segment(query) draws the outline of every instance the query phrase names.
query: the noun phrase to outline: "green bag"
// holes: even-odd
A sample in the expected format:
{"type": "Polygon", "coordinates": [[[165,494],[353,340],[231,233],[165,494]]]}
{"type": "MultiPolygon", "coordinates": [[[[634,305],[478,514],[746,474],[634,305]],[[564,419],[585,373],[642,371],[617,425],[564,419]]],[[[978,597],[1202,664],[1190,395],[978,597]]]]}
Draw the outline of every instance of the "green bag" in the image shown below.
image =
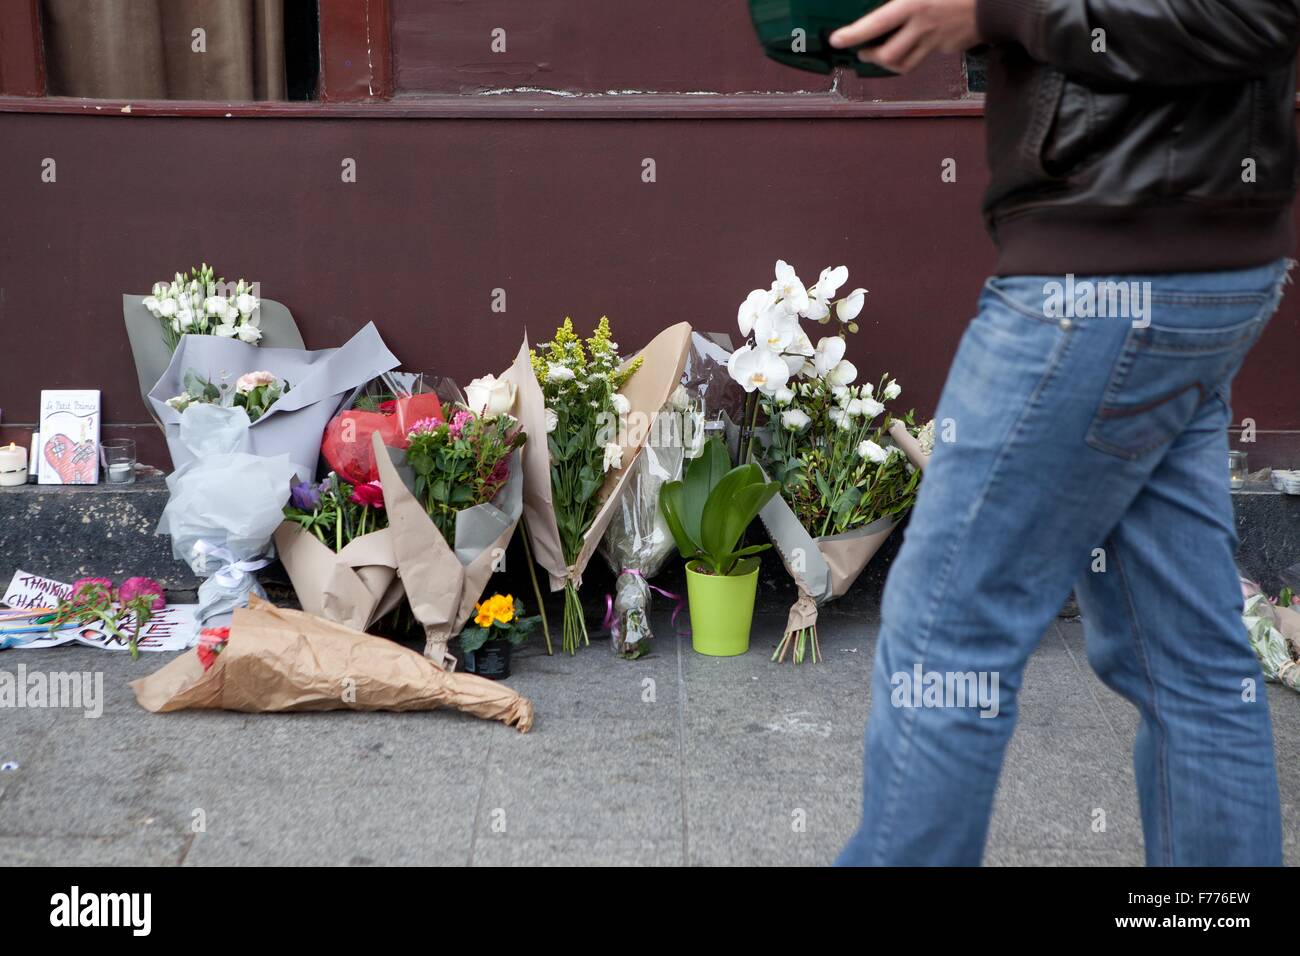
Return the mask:
{"type": "Polygon", "coordinates": [[[750,14],[767,57],[785,65],[817,73],[828,74],[837,66],[852,67],[860,77],[889,77],[897,74],[876,65],[858,60],[856,53],[862,46],[837,50],[829,45],[828,38],[833,31],[860,18],[887,0],[749,0],[750,14]]]}

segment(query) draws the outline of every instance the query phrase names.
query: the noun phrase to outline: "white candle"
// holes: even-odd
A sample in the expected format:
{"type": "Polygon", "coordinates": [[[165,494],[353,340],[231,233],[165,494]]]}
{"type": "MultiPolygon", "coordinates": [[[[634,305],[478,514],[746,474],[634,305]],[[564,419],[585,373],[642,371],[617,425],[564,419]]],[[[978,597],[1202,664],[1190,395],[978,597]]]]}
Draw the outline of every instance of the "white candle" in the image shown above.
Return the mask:
{"type": "Polygon", "coordinates": [[[17,486],[27,484],[27,466],[28,462],[27,449],[12,442],[6,447],[0,447],[0,486],[17,486]]]}
{"type": "Polygon", "coordinates": [[[133,464],[122,462],[120,463],[114,463],[110,465],[108,479],[109,483],[123,483],[133,480],[133,464]]]}

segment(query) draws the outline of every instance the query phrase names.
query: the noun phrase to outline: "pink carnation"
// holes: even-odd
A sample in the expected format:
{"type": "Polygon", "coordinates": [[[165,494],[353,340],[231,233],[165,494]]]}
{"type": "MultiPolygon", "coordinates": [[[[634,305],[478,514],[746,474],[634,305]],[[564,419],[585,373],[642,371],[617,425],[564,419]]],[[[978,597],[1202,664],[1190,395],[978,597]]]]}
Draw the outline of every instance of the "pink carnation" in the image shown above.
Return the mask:
{"type": "Polygon", "coordinates": [[[127,604],[138,598],[148,599],[148,605],[151,611],[157,612],[165,609],[166,601],[162,587],[155,581],[146,577],[133,577],[124,581],[119,590],[118,599],[122,604],[127,604]]]}
{"type": "Polygon", "coordinates": [[[71,597],[72,601],[86,600],[105,592],[111,594],[113,587],[113,582],[109,579],[105,578],[85,577],[77,580],[72,586],[71,597]]]}

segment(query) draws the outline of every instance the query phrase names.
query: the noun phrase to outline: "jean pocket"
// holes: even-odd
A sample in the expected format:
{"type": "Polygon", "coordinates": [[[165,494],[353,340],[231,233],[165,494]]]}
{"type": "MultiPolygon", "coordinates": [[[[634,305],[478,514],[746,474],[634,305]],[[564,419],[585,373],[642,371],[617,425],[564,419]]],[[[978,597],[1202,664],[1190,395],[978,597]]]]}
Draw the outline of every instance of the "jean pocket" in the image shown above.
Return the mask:
{"type": "Polygon", "coordinates": [[[1173,328],[1154,325],[1130,328],[1121,354],[1115,365],[1101,403],[1088,432],[1087,440],[1091,447],[1127,460],[1137,459],[1168,444],[1182,432],[1205,399],[1223,386],[1230,378],[1257,337],[1271,309],[1242,321],[1212,328],[1173,328]]]}

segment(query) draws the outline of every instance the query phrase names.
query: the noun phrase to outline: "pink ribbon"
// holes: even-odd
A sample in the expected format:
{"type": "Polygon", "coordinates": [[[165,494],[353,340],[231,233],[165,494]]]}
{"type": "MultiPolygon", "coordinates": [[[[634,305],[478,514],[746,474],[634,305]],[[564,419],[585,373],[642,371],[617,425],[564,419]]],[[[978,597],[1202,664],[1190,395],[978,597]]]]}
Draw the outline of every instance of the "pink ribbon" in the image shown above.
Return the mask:
{"type": "MultiPolygon", "coordinates": [[[[679,635],[689,634],[689,628],[685,631],[679,630],[677,623],[680,613],[686,605],[686,599],[682,596],[652,584],[648,580],[642,572],[636,569],[623,569],[620,574],[630,574],[641,578],[646,584],[649,589],[675,602],[675,606],[671,619],[675,632],[679,635]]],[[[618,627],[619,622],[617,614],[614,609],[615,600],[613,595],[607,594],[606,599],[607,608],[602,627],[617,638],[619,634],[618,627]]]]}

